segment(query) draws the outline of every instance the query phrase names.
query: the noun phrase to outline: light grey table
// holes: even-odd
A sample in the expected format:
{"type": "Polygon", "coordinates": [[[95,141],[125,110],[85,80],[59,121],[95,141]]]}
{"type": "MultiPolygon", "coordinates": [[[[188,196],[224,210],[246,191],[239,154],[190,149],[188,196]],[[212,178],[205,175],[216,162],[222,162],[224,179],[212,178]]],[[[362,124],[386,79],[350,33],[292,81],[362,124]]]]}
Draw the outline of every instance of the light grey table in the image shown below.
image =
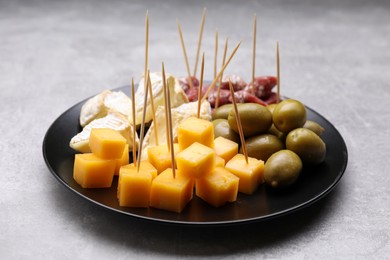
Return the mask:
{"type": "Polygon", "coordinates": [[[390,185],[389,164],[390,34],[390,1],[187,1],[151,1],[0,1],[0,151],[1,155],[0,180],[0,259],[63,259],[202,258],[235,258],[256,259],[263,258],[308,259],[388,259],[390,254],[390,185]],[[128,84],[132,76],[138,81],[143,70],[145,12],[149,9],[150,27],[150,43],[149,64],[152,71],[160,71],[161,61],[165,62],[167,71],[177,76],[187,75],[176,25],[176,18],[180,19],[192,71],[194,64],[198,33],[203,7],[208,9],[202,47],[206,54],[206,78],[211,79],[213,71],[214,33],[218,28],[220,61],[224,37],[229,37],[230,48],[242,39],[242,45],[226,71],[247,79],[251,76],[252,28],[254,13],[258,17],[257,59],[256,75],[275,74],[275,43],[280,42],[282,94],[302,101],[332,122],[344,138],[348,147],[349,161],[345,174],[336,189],[324,199],[307,209],[270,222],[227,228],[194,229],[153,224],[109,212],[82,199],[65,188],[52,176],[45,164],[42,154],[42,143],[46,130],[59,115],[74,104],[107,88],[113,88],[128,84]]]}

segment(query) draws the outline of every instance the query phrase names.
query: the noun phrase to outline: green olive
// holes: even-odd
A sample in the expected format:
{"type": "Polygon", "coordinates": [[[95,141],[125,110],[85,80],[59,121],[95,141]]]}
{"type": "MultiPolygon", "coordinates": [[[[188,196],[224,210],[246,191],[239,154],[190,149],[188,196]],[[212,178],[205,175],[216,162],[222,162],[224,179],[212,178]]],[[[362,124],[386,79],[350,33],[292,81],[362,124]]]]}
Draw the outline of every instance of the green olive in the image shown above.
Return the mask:
{"type": "Polygon", "coordinates": [[[266,106],[268,110],[269,110],[272,114],[277,104],[270,104],[266,106]]]}
{"type": "Polygon", "coordinates": [[[287,135],[286,142],[286,148],[290,150],[295,152],[302,159],[303,163],[312,164],[317,164],[323,162],[325,158],[326,154],[326,145],[322,139],[315,133],[311,130],[304,128],[297,128],[292,131],[287,135]]]}
{"type": "MultiPolygon", "coordinates": [[[[212,115],[212,120],[219,119],[228,119],[228,116],[230,112],[233,107],[233,104],[227,104],[223,105],[214,110],[213,114],[212,115]]],[[[237,105],[239,105],[238,103],[237,105]]]]}
{"type": "Polygon", "coordinates": [[[295,153],[289,150],[280,150],[269,157],[264,167],[264,179],[267,184],[274,188],[282,188],[287,187],[294,183],[300,175],[302,168],[302,162],[299,156],[295,153]]]}
{"type": "MultiPolygon", "coordinates": [[[[256,136],[248,138],[245,142],[249,158],[250,157],[265,161],[274,153],[280,150],[284,149],[284,145],[282,141],[280,139],[273,135],[269,134],[264,134],[262,135],[256,136]]],[[[241,153],[243,153],[242,147],[241,145],[240,152],[241,153]]]]}
{"type": "Polygon", "coordinates": [[[240,139],[239,134],[238,134],[230,128],[228,121],[229,120],[223,119],[217,119],[212,121],[214,128],[214,138],[221,136],[228,139],[240,144],[240,139]]]}
{"type": "MultiPolygon", "coordinates": [[[[243,103],[238,107],[238,111],[241,121],[241,123],[244,135],[246,138],[264,133],[266,133],[272,124],[272,115],[270,111],[265,107],[255,103],[243,103]]],[[[232,129],[237,133],[239,133],[236,120],[235,110],[233,109],[229,112],[228,120],[229,124],[232,129]]]]}
{"type": "Polygon", "coordinates": [[[273,135],[280,139],[284,144],[286,137],[287,134],[280,131],[276,128],[274,124],[273,123],[268,131],[268,133],[273,135]]]}
{"type": "Polygon", "coordinates": [[[314,132],[319,136],[323,135],[322,134],[325,130],[321,125],[316,122],[309,120],[307,120],[303,127],[304,128],[306,128],[312,130],[314,132]]]}
{"type": "Polygon", "coordinates": [[[277,105],[274,109],[273,114],[273,122],[276,128],[282,132],[287,133],[296,128],[302,127],[306,121],[306,110],[304,106],[301,102],[291,99],[287,99],[289,100],[284,100],[277,105]]]}

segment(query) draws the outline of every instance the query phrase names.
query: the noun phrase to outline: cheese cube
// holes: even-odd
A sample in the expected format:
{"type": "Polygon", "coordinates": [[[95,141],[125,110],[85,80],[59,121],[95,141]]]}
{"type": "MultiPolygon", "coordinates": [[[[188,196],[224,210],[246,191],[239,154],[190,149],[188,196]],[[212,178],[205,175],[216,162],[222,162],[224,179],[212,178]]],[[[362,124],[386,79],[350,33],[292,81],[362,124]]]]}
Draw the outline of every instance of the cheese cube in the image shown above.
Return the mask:
{"type": "Polygon", "coordinates": [[[118,159],[122,157],[126,144],[126,139],[118,132],[112,129],[104,128],[95,128],[91,130],[89,143],[92,153],[103,159],[118,159]]]}
{"type": "Polygon", "coordinates": [[[116,167],[114,175],[119,175],[119,173],[121,166],[123,166],[129,164],[129,154],[128,147],[126,144],[122,157],[119,159],[115,159],[116,163],[116,167]]]}
{"type": "Polygon", "coordinates": [[[218,166],[224,167],[225,165],[225,161],[222,157],[218,156],[215,156],[215,167],[220,167],[218,166]]]}
{"type": "MultiPolygon", "coordinates": [[[[152,176],[152,178],[155,178],[158,174],[157,170],[149,161],[145,160],[146,161],[141,161],[140,164],[139,171],[145,172],[149,172],[152,176]]],[[[134,163],[130,163],[132,164],[129,164],[122,166],[120,172],[124,170],[126,170],[126,168],[135,168],[136,170],[136,167],[134,167],[134,163]]]]}
{"type": "Polygon", "coordinates": [[[217,167],[214,172],[210,173],[203,177],[196,180],[196,195],[210,204],[216,207],[219,207],[223,205],[227,202],[232,202],[236,201],[237,197],[239,182],[239,178],[227,170],[223,167],[217,167]]]}
{"type": "Polygon", "coordinates": [[[112,182],[116,165],[115,160],[108,160],[102,159],[91,153],[84,154],[76,154],[74,164],[73,177],[80,186],[84,188],[104,188],[111,187],[112,182]]]}
{"type": "Polygon", "coordinates": [[[178,142],[181,150],[183,150],[191,145],[192,143],[197,142],[209,147],[212,148],[214,147],[214,129],[213,124],[209,121],[203,119],[199,119],[196,117],[189,117],[179,125],[178,130],[178,142]]]}
{"type": "Polygon", "coordinates": [[[187,176],[191,178],[198,178],[205,174],[213,171],[215,167],[215,154],[214,150],[202,144],[195,142],[187,148],[179,153],[177,157],[177,168],[182,174],[187,176]]]}
{"type": "Polygon", "coordinates": [[[232,141],[221,136],[218,136],[214,141],[214,149],[217,155],[223,158],[226,162],[228,161],[235,156],[238,152],[238,144],[232,141]]]}
{"type": "MultiPolygon", "coordinates": [[[[152,173],[148,169],[150,165],[147,161],[144,166],[141,162],[139,172],[137,172],[137,168],[133,165],[128,165],[121,167],[119,176],[118,185],[118,193],[119,205],[125,207],[149,207],[149,202],[151,186],[152,181],[153,177],[152,173]]],[[[155,168],[154,170],[155,174],[156,172],[155,168]]]]}
{"type": "Polygon", "coordinates": [[[246,163],[244,154],[238,154],[231,159],[231,160],[226,163],[225,168],[238,177],[239,177],[239,192],[247,194],[252,194],[263,181],[264,162],[255,158],[248,157],[248,164],[246,163]]]}
{"type": "Polygon", "coordinates": [[[172,169],[168,168],[157,176],[152,183],[150,198],[150,206],[156,208],[175,212],[180,213],[191,199],[192,199],[193,195],[193,181],[189,178],[181,174],[176,171],[176,178],[173,177],[172,169]]]}
{"type": "MultiPolygon", "coordinates": [[[[171,158],[171,154],[172,153],[168,152],[168,148],[166,144],[162,144],[164,145],[155,146],[148,148],[147,152],[148,154],[148,159],[151,164],[156,168],[158,173],[160,173],[164,171],[164,170],[168,168],[172,168],[171,158]]],[[[174,154],[177,155],[179,151],[179,145],[175,143],[174,146],[174,154]]]]}

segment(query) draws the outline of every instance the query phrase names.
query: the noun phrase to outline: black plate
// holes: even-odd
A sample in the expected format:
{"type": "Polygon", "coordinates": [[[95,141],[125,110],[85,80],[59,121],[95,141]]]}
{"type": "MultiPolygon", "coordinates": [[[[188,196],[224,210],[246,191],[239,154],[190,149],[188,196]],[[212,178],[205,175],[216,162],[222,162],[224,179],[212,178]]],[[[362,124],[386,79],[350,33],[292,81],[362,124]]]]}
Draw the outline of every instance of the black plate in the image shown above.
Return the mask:
{"type": "MultiPolygon", "coordinates": [[[[192,200],[180,214],[152,208],[145,209],[120,207],[116,197],[117,177],[115,177],[111,188],[103,189],[83,189],[73,180],[73,166],[75,153],[69,146],[69,142],[72,137],[82,130],[79,124],[79,113],[84,100],[69,109],[53,122],[46,134],[43,143],[43,155],[47,165],[54,176],[63,184],[72,191],[91,202],[115,212],[142,219],[174,224],[199,225],[215,225],[238,224],[265,220],[298,210],[315,202],[327,195],[337,184],[341,178],[346,168],[348,157],[346,145],[342,137],[335,127],[323,117],[311,109],[307,107],[308,118],[321,124],[326,130],[322,136],[327,145],[327,155],[325,161],[320,165],[310,168],[305,168],[297,182],[287,190],[276,192],[263,185],[252,195],[239,194],[235,203],[230,203],[218,208],[214,208],[195,196],[192,200]]],[[[128,86],[116,89],[127,93],[128,86]]]]}

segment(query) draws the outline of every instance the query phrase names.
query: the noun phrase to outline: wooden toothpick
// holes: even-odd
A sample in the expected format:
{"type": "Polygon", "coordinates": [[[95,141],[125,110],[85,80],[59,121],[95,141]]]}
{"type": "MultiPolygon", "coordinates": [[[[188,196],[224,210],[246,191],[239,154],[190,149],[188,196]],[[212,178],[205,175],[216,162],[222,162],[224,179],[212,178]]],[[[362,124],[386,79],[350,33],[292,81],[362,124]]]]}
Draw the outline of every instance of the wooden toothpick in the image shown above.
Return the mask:
{"type": "Polygon", "coordinates": [[[148,88],[145,84],[145,93],[144,100],[143,113],[141,126],[140,135],[139,147],[138,151],[137,166],[137,172],[139,172],[140,162],[141,160],[142,148],[144,136],[145,126],[145,121],[147,104],[148,92],[148,88]]]}
{"type": "Polygon", "coordinates": [[[200,31],[198,40],[198,44],[197,48],[196,57],[195,63],[193,76],[196,77],[196,75],[198,63],[200,49],[202,38],[204,26],[206,13],[206,8],[204,8],[202,18],[200,31]]]}
{"type": "Polygon", "coordinates": [[[148,75],[148,85],[147,83],[149,90],[150,96],[150,100],[152,113],[152,117],[154,124],[154,131],[156,143],[156,145],[159,145],[158,134],[158,130],[157,123],[156,119],[155,112],[154,100],[152,87],[150,75],[150,71],[149,69],[147,73],[148,75]]]}
{"type": "Polygon", "coordinates": [[[137,166],[137,162],[136,147],[136,121],[135,104],[135,95],[134,82],[134,78],[132,78],[131,92],[132,104],[132,115],[133,121],[132,119],[133,125],[133,160],[134,166],[137,166]]]}
{"type": "Polygon", "coordinates": [[[234,109],[236,117],[236,121],[238,128],[241,142],[245,158],[247,165],[248,163],[248,157],[245,140],[244,136],[241,122],[239,113],[238,112],[237,105],[235,99],[233,87],[229,78],[229,85],[230,91],[232,98],[234,109]]]}
{"type": "Polygon", "coordinates": [[[208,95],[210,92],[214,87],[225,69],[230,62],[240,45],[241,44],[241,40],[236,46],[232,52],[230,56],[227,61],[221,69],[218,74],[214,79],[210,86],[207,90],[205,94],[202,98],[202,103],[206,98],[207,100],[208,95]]]}
{"type": "Polygon", "coordinates": [[[253,96],[255,92],[254,83],[255,76],[255,72],[256,48],[256,40],[257,22],[257,17],[255,13],[254,18],[254,23],[253,40],[253,49],[252,66],[252,92],[253,96]]]}
{"type": "Polygon", "coordinates": [[[276,103],[279,103],[280,101],[280,68],[279,51],[279,43],[277,40],[276,47],[276,61],[277,69],[276,67],[277,73],[277,90],[276,103]]]}
{"type": "MultiPolygon", "coordinates": [[[[219,100],[221,87],[222,83],[223,73],[222,73],[219,79],[219,82],[217,91],[217,95],[215,105],[215,109],[219,107],[219,100]]],[[[226,39],[225,43],[223,56],[222,63],[222,67],[224,66],[226,58],[228,43],[228,37],[226,37],[226,39]]]]}
{"type": "Polygon", "coordinates": [[[144,73],[144,85],[146,88],[147,84],[147,75],[146,77],[148,66],[148,50],[149,32],[149,25],[148,10],[146,11],[145,28],[145,50],[144,73]]]}
{"type": "Polygon", "coordinates": [[[167,89],[167,93],[168,113],[169,129],[170,141],[169,146],[170,144],[171,161],[173,177],[174,178],[176,177],[175,166],[175,160],[173,143],[173,139],[172,124],[171,106],[170,97],[170,91],[168,87],[167,89]]]}
{"type": "Polygon", "coordinates": [[[214,78],[216,77],[217,73],[217,64],[218,48],[218,31],[216,28],[215,39],[215,43],[214,58],[214,78]]]}
{"type": "Polygon", "coordinates": [[[198,95],[198,104],[197,117],[200,118],[200,114],[202,94],[203,81],[204,71],[204,53],[203,51],[202,58],[201,66],[200,83],[198,95]]]}
{"type": "Polygon", "coordinates": [[[190,70],[188,60],[187,54],[186,50],[182,33],[181,27],[178,19],[177,21],[178,29],[180,37],[182,48],[185,60],[186,67],[188,75],[189,85],[191,89],[193,86],[190,70]]]}
{"type": "Polygon", "coordinates": [[[166,74],[165,73],[164,62],[162,62],[162,72],[163,88],[164,96],[165,116],[166,130],[166,134],[168,151],[170,151],[170,144],[169,129],[168,112],[167,92],[166,74]]]}

